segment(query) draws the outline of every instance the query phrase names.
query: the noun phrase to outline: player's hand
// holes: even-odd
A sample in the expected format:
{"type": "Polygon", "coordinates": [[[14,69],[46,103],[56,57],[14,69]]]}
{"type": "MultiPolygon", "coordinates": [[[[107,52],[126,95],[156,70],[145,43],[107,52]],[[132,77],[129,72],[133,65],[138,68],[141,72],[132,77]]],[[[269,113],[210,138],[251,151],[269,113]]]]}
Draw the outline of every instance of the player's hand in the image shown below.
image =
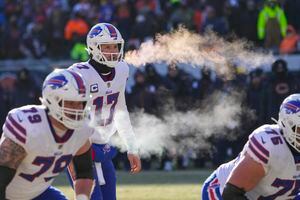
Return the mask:
{"type": "Polygon", "coordinates": [[[139,156],[135,154],[132,154],[128,153],[127,156],[130,163],[131,170],[130,172],[134,174],[139,173],[141,170],[141,161],[139,156]]]}

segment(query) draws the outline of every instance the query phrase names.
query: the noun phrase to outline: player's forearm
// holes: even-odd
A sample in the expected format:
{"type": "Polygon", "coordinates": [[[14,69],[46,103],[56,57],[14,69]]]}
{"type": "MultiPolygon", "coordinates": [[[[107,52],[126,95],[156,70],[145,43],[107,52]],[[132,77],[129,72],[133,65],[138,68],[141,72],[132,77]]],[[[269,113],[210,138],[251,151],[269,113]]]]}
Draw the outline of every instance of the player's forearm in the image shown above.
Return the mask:
{"type": "Polygon", "coordinates": [[[90,199],[91,192],[93,188],[94,182],[92,179],[78,179],[74,182],[75,196],[75,200],[86,200],[90,199]]]}

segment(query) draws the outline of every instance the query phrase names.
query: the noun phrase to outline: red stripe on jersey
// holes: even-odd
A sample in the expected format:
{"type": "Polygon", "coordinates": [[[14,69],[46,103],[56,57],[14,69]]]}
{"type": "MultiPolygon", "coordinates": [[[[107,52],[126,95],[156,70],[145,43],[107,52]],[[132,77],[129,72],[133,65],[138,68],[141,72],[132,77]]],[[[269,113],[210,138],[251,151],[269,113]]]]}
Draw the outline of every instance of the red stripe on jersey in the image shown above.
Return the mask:
{"type": "Polygon", "coordinates": [[[210,181],[210,185],[214,185],[218,183],[218,179],[216,177],[211,183],[210,181]]]}
{"type": "Polygon", "coordinates": [[[249,147],[250,149],[256,156],[258,158],[263,162],[266,164],[268,163],[268,159],[263,156],[257,151],[256,150],[249,141],[249,147]]]}
{"type": "Polygon", "coordinates": [[[217,200],[215,194],[214,195],[214,190],[210,188],[209,191],[210,200],[217,200]]]}
{"type": "Polygon", "coordinates": [[[266,147],[264,147],[257,141],[255,137],[251,137],[250,139],[251,141],[249,142],[252,142],[255,147],[259,149],[258,150],[262,153],[267,157],[269,157],[269,151],[264,148],[266,147]]]}
{"type": "Polygon", "coordinates": [[[7,121],[5,124],[5,125],[11,134],[13,134],[16,138],[17,139],[21,142],[25,144],[26,142],[26,138],[23,137],[17,132],[15,130],[7,121]]]}
{"type": "Polygon", "coordinates": [[[11,115],[10,113],[8,116],[8,120],[11,122],[12,126],[19,130],[20,132],[21,133],[26,136],[26,129],[24,128],[15,120],[14,119],[11,115]]]}

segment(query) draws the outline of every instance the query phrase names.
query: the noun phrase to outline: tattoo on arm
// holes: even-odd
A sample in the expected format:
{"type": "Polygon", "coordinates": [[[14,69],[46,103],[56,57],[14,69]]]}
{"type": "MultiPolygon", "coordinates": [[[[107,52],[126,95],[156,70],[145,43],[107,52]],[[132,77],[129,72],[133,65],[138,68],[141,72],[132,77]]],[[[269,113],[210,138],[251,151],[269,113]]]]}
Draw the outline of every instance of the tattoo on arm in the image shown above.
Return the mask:
{"type": "Polygon", "coordinates": [[[0,165],[8,167],[13,169],[17,169],[17,168],[25,157],[26,156],[26,152],[23,147],[22,147],[8,138],[5,138],[0,145],[0,165]]]}

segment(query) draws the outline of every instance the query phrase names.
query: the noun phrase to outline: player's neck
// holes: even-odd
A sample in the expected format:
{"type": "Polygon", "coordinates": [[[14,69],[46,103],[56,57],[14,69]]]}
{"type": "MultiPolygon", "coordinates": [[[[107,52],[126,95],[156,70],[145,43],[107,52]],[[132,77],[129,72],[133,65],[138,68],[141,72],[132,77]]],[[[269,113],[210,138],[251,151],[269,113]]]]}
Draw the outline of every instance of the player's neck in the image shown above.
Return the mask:
{"type": "Polygon", "coordinates": [[[51,116],[49,116],[51,123],[54,129],[56,134],[60,136],[64,135],[65,133],[68,129],[68,128],[51,116]]]}
{"type": "Polygon", "coordinates": [[[87,62],[100,74],[105,74],[103,75],[107,74],[111,73],[111,72],[113,68],[107,66],[103,64],[99,63],[92,59],[91,59],[87,62]]]}

